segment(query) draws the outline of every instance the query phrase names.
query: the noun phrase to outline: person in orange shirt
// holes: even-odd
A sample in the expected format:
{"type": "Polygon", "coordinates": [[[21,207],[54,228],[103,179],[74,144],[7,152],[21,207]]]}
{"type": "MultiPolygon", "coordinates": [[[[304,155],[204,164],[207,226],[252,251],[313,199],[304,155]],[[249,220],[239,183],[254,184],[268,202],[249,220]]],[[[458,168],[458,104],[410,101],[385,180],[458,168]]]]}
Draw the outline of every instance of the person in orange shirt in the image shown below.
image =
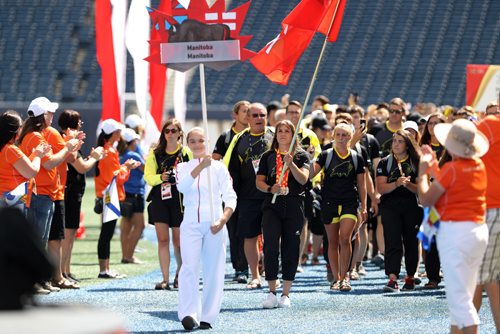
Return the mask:
{"type": "MultiPolygon", "coordinates": [[[[56,153],[50,152],[43,157],[41,163],[42,167],[35,178],[36,186],[36,192],[32,196],[28,213],[28,218],[35,226],[44,246],[47,245],[54,209],[54,202],[56,198],[58,190],[59,178],[56,167],[60,164],[67,158],[69,154],[77,149],[79,144],[78,139],[73,139],[64,143],[64,147],[56,153]]],[[[44,97],[38,97],[31,102],[28,111],[28,117],[23,124],[19,138],[20,147],[24,154],[30,155],[37,146],[41,144],[48,145],[47,141],[41,133],[50,125],[53,115],[58,107],[58,103],[53,103],[44,97]]]]}
{"type": "MultiPolygon", "coordinates": [[[[18,136],[22,123],[22,118],[14,111],[10,110],[3,113],[0,117],[0,207],[10,206],[5,199],[4,194],[13,190],[21,184],[28,181],[32,178],[39,172],[41,163],[41,158],[45,156],[50,150],[49,146],[42,143],[38,145],[30,156],[26,156],[14,143],[18,136]]],[[[26,201],[23,206],[29,207],[29,202],[26,201]]]]}
{"type": "Polygon", "coordinates": [[[445,287],[451,323],[451,333],[478,333],[479,318],[473,303],[473,297],[477,281],[477,275],[488,241],[488,228],[485,223],[487,181],[484,163],[479,158],[487,152],[489,147],[488,141],[484,135],[478,131],[473,123],[464,119],[459,119],[450,124],[437,124],[434,129],[435,136],[453,158],[439,170],[437,159],[430,146],[426,145],[422,147],[423,154],[420,161],[419,169],[418,188],[419,198],[423,206],[435,206],[440,215],[440,223],[436,238],[438,251],[446,282],[445,287]],[[432,172],[434,180],[429,186],[429,176],[432,172]]]}
{"type": "Polygon", "coordinates": [[[478,124],[478,129],[489,139],[490,149],[482,158],[486,168],[488,185],[487,188],[486,199],[487,211],[486,220],[489,230],[489,239],[487,248],[479,273],[479,280],[474,299],[474,303],[478,312],[481,305],[483,288],[485,288],[489,298],[490,306],[496,326],[496,330],[500,333],[500,117],[498,104],[497,102],[495,111],[493,108],[487,108],[487,113],[491,114],[478,124]]]}
{"type": "MultiPolygon", "coordinates": [[[[125,193],[124,184],[128,179],[130,174],[130,170],[137,168],[141,163],[132,159],[128,159],[124,164],[120,165],[119,154],[113,145],[120,140],[123,125],[112,119],[102,121],[101,130],[97,140],[98,146],[104,146],[105,157],[96,164],[95,189],[97,198],[102,201],[103,196],[103,192],[116,175],[116,180],[118,195],[120,202],[125,201],[125,193]]],[[[110,270],[109,266],[110,250],[110,244],[116,225],[117,220],[113,220],[102,224],[98,244],[98,255],[100,272],[97,278],[121,278],[125,276],[110,270]]]]}

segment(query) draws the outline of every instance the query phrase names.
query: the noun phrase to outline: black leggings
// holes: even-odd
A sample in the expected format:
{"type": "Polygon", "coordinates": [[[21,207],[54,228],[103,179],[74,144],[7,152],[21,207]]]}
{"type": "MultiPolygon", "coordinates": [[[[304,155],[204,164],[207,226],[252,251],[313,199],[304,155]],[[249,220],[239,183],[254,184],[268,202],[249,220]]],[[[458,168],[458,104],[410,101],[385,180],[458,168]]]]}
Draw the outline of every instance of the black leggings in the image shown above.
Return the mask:
{"type": "Polygon", "coordinates": [[[248,264],[245,256],[244,249],[244,239],[239,236],[237,231],[238,221],[238,212],[235,210],[226,225],[228,232],[230,244],[230,255],[233,268],[237,272],[244,272],[248,271],[248,264]]]}
{"type": "Polygon", "coordinates": [[[417,270],[418,256],[418,244],[417,235],[419,227],[423,217],[423,212],[421,207],[419,207],[415,198],[406,198],[402,197],[397,199],[392,199],[383,203],[381,207],[381,214],[384,230],[385,252],[385,270],[386,276],[392,274],[399,276],[401,265],[401,261],[403,254],[403,244],[404,246],[404,251],[406,271],[408,276],[413,276],[417,270]]]}
{"type": "Polygon", "coordinates": [[[106,260],[110,258],[110,243],[113,236],[117,220],[113,220],[102,224],[97,246],[98,250],[98,258],[101,260],[106,260]]]}
{"type": "Polygon", "coordinates": [[[303,200],[299,197],[287,197],[279,196],[274,204],[270,204],[270,199],[266,199],[264,203],[263,210],[262,226],[264,243],[264,260],[266,281],[277,280],[279,269],[279,254],[281,248],[282,270],[282,279],[288,281],[294,281],[299,259],[300,236],[304,222],[303,200]]]}
{"type": "Polygon", "coordinates": [[[439,253],[437,247],[436,242],[432,242],[431,246],[430,251],[425,254],[425,266],[427,277],[430,281],[434,281],[438,283],[441,281],[440,274],[440,264],[439,253]]]}

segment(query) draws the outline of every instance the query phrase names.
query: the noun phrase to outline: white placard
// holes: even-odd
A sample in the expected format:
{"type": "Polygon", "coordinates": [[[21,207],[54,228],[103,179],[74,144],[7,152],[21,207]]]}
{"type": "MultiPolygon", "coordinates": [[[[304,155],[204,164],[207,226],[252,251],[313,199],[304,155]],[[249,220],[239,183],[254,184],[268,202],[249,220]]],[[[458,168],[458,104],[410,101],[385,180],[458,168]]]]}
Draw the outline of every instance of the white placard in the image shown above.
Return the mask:
{"type": "Polygon", "coordinates": [[[240,47],[239,40],[226,40],[222,41],[211,41],[191,42],[169,43],[162,43],[160,47],[161,49],[161,63],[164,64],[189,63],[203,63],[227,61],[235,61],[240,60],[240,47]]]}

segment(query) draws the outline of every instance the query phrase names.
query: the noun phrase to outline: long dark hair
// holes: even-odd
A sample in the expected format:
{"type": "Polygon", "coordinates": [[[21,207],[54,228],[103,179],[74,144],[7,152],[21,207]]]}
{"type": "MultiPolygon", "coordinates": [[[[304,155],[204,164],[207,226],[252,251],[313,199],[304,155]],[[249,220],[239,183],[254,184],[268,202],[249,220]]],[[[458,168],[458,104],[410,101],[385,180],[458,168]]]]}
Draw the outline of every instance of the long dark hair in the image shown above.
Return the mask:
{"type": "Polygon", "coordinates": [[[420,140],[420,146],[424,145],[425,144],[430,145],[431,143],[431,135],[429,131],[429,122],[430,122],[432,118],[436,117],[445,124],[446,120],[445,116],[441,113],[437,112],[438,113],[434,113],[429,116],[420,140]]]}
{"type": "MultiPolygon", "coordinates": [[[[101,129],[101,132],[98,137],[97,140],[97,146],[99,146],[104,147],[105,143],[110,139],[113,134],[113,132],[109,134],[107,134],[103,131],[101,129]]],[[[95,176],[99,176],[100,172],[99,171],[99,161],[97,161],[95,167],[95,176]]]]}
{"type": "Polygon", "coordinates": [[[15,138],[22,123],[22,119],[16,111],[12,110],[8,110],[1,115],[0,116],[0,152],[4,147],[4,146],[10,142],[15,138]]]}
{"type": "MultiPolygon", "coordinates": [[[[22,141],[26,135],[32,132],[40,132],[47,128],[45,120],[44,114],[37,116],[30,116],[24,121],[18,141],[20,143],[22,143],[22,141]]],[[[30,111],[28,111],[29,116],[34,114],[30,111]]]]}
{"type": "Polygon", "coordinates": [[[405,141],[408,155],[411,162],[414,166],[418,166],[420,158],[421,153],[420,149],[411,133],[405,130],[399,129],[394,134],[394,136],[398,135],[402,137],[405,141]]]}
{"type": "MultiPolygon", "coordinates": [[[[275,128],[275,132],[273,140],[269,150],[273,151],[279,148],[279,145],[277,140],[278,130],[281,126],[283,126],[287,127],[291,130],[292,134],[292,136],[295,132],[295,127],[291,121],[287,120],[283,120],[276,123],[275,128]]],[[[297,147],[297,140],[296,140],[292,149],[289,149],[289,152],[294,152],[297,147]]]]}
{"type": "Polygon", "coordinates": [[[154,149],[154,153],[159,155],[165,153],[167,142],[164,132],[167,127],[171,125],[174,125],[179,130],[180,134],[180,136],[178,142],[182,144],[184,132],[183,133],[182,127],[180,122],[174,118],[167,120],[161,130],[161,132],[158,143],[157,144],[154,149]]]}
{"type": "Polygon", "coordinates": [[[61,130],[65,131],[67,129],[78,129],[79,124],[81,117],[80,119],[80,115],[77,111],[71,110],[64,110],[60,115],[58,119],[58,124],[61,129],[61,130]]]}

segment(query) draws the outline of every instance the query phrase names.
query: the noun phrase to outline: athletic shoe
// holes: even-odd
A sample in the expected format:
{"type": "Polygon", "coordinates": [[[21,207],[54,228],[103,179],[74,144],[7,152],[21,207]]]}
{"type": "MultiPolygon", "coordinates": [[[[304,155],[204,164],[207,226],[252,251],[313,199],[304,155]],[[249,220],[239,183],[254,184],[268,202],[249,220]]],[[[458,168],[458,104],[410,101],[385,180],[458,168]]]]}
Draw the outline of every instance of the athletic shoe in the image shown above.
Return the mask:
{"type": "Polygon", "coordinates": [[[378,254],[371,259],[371,263],[375,265],[375,266],[379,266],[383,264],[384,262],[384,256],[382,254],[378,254]]]}
{"type": "Polygon", "coordinates": [[[235,272],[234,277],[233,275],[232,281],[237,282],[238,280],[238,278],[240,274],[240,272],[235,272]]]}
{"type": "Polygon", "coordinates": [[[185,330],[193,330],[196,326],[197,324],[194,318],[190,316],[187,316],[183,318],[181,322],[185,330]]]}
{"type": "Polygon", "coordinates": [[[296,272],[299,273],[303,273],[304,271],[304,270],[300,264],[297,266],[297,268],[296,272]]]}
{"type": "Polygon", "coordinates": [[[278,307],[278,300],[276,295],[271,292],[269,292],[266,298],[263,303],[263,308],[266,309],[270,309],[278,307]]]}
{"type": "Polygon", "coordinates": [[[388,283],[384,286],[383,291],[386,292],[398,292],[400,291],[399,288],[397,281],[398,280],[394,280],[390,279],[388,283]]]}
{"type": "Polygon", "coordinates": [[[281,308],[288,308],[292,305],[291,304],[290,300],[288,296],[282,295],[279,300],[278,303],[278,307],[281,308]]]}
{"type": "Polygon", "coordinates": [[[211,329],[213,328],[211,326],[210,323],[204,322],[202,321],[198,327],[198,329],[204,330],[211,329]]]}
{"type": "Polygon", "coordinates": [[[410,277],[408,275],[405,279],[405,283],[402,288],[401,290],[404,291],[411,291],[415,290],[415,282],[413,277],[410,277]]]}

